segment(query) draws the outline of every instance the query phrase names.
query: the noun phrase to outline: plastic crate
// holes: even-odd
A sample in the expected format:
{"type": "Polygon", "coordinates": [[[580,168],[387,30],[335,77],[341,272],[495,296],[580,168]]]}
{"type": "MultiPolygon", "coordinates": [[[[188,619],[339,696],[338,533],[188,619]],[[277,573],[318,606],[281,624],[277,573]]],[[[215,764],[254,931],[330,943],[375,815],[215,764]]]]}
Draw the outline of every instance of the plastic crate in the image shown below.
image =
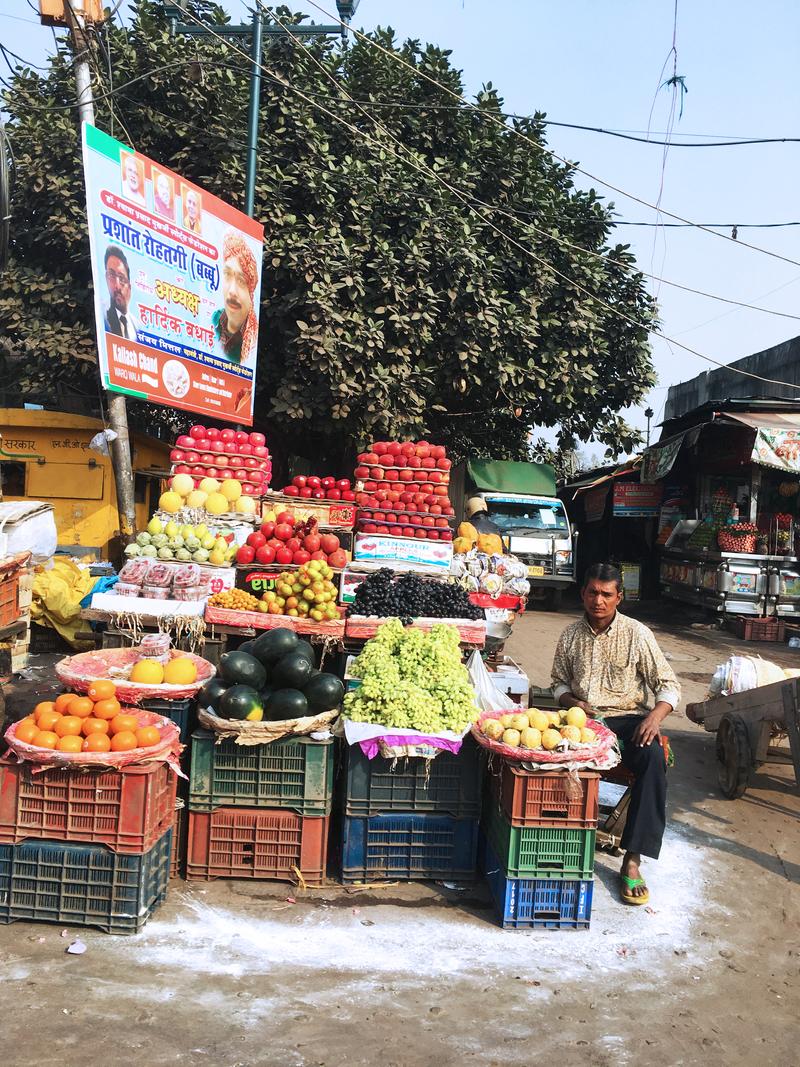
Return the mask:
{"type": "Polygon", "coordinates": [[[54,841],[29,841],[16,845],[0,845],[0,924],[20,920],[46,921],[69,925],[96,926],[109,933],[125,934],[139,932],[165,897],[168,883],[172,833],[169,829],[153,847],[139,856],[117,854],[100,845],[77,845],[54,841]]]}
{"type": "Polygon", "coordinates": [[[230,739],[216,745],[214,732],[200,729],[192,734],[189,805],[193,811],[213,811],[221,807],[256,807],[289,809],[301,815],[319,817],[328,815],[331,811],[333,779],[333,740],[315,741],[305,737],[289,737],[266,744],[252,745],[238,745],[230,739]]]}
{"type": "Polygon", "coordinates": [[[756,642],[785,642],[785,620],[773,616],[768,618],[736,616],[733,619],[733,631],[739,639],[756,642]]]}
{"type": "Polygon", "coordinates": [[[444,751],[431,760],[416,758],[393,760],[378,756],[370,760],[364,754],[359,745],[345,746],[343,759],[346,791],[345,814],[355,816],[369,816],[394,812],[448,814],[460,819],[466,818],[475,819],[480,816],[483,766],[483,751],[472,738],[467,737],[458,756],[444,751]]]}
{"type": "Polygon", "coordinates": [[[478,820],[458,819],[445,815],[395,814],[366,817],[345,816],[343,829],[341,874],[343,882],[446,879],[451,880],[473,880],[476,875],[478,820]]]}
{"type": "Polygon", "coordinates": [[[506,928],[589,929],[590,923],[593,889],[593,880],[515,879],[505,875],[490,842],[486,842],[486,877],[498,914],[500,925],[506,928]]]}
{"type": "Polygon", "coordinates": [[[169,875],[170,879],[181,877],[185,869],[187,844],[188,811],[183,800],[177,799],[174,813],[173,832],[170,861],[170,870],[169,875]]]}
{"type": "Polygon", "coordinates": [[[151,699],[142,701],[139,706],[143,709],[159,714],[176,723],[180,732],[180,740],[183,745],[187,745],[195,724],[196,710],[196,701],[190,697],[182,700],[151,699]]]}
{"type": "Polygon", "coordinates": [[[595,829],[598,817],[598,793],[599,773],[592,771],[578,771],[578,781],[565,771],[545,772],[528,772],[503,761],[500,772],[490,774],[490,785],[493,798],[500,805],[513,826],[559,826],[577,829],[595,829]]]}
{"type": "Polygon", "coordinates": [[[0,573],[0,627],[5,627],[13,623],[20,617],[19,598],[19,586],[20,570],[17,568],[13,570],[0,573]]]}
{"type": "Polygon", "coordinates": [[[51,768],[34,773],[29,764],[20,764],[12,759],[0,759],[0,843],[15,844],[30,838],[102,844],[119,853],[140,854],[149,850],[172,825],[176,794],[176,776],[166,763],[131,765],[120,769],[90,770],[51,768]]]}
{"type": "Polygon", "coordinates": [[[187,879],[244,878],[298,881],[293,869],[297,867],[307,884],[318,884],[323,881],[326,871],[329,817],[305,818],[289,811],[273,809],[225,807],[212,812],[189,811],[186,874],[187,879]]]}
{"type": "Polygon", "coordinates": [[[507,876],[512,878],[555,879],[589,879],[593,877],[596,830],[536,826],[514,827],[494,805],[485,818],[485,833],[507,876]]]}

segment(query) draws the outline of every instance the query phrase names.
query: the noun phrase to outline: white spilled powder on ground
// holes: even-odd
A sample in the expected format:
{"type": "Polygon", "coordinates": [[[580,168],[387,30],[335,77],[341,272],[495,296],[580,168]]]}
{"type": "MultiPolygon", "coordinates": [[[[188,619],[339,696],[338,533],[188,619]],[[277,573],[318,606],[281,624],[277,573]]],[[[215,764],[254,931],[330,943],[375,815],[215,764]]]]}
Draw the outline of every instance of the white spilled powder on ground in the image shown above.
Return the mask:
{"type": "MultiPolygon", "coordinates": [[[[170,915],[156,915],[136,939],[135,965],[184,971],[237,978],[253,974],[334,971],[349,983],[454,978],[479,981],[498,976],[543,976],[550,968],[559,981],[585,978],[588,972],[628,972],[656,967],[662,976],[666,965],[703,965],[703,946],[692,931],[707,913],[715,860],[707,850],[693,843],[675,823],[665,838],[661,860],[644,865],[651,896],[649,908],[624,906],[619,900],[617,875],[620,859],[597,854],[591,927],[588,931],[504,930],[494,924],[492,911],[476,913],[426,903],[422,906],[363,903],[357,894],[348,897],[346,906],[326,906],[310,892],[307,898],[295,892],[296,904],[284,904],[281,897],[263,903],[263,915],[254,914],[255,898],[242,898],[242,907],[209,905],[204,899],[205,892],[196,885],[171,891],[170,915]]],[[[447,896],[457,902],[458,892],[447,896]]]]}

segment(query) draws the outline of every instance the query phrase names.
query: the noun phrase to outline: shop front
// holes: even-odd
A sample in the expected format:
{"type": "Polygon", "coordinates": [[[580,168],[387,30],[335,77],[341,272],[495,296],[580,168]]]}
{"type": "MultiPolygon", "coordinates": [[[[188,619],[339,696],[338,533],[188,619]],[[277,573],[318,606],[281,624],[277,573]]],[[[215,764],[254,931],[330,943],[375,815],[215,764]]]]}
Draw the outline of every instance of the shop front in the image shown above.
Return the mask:
{"type": "Polygon", "coordinates": [[[665,426],[664,436],[644,457],[641,474],[643,484],[662,485],[662,500],[657,541],[660,585],[664,596],[730,615],[795,617],[800,610],[800,405],[790,402],[753,400],[708,404],[665,426]]]}

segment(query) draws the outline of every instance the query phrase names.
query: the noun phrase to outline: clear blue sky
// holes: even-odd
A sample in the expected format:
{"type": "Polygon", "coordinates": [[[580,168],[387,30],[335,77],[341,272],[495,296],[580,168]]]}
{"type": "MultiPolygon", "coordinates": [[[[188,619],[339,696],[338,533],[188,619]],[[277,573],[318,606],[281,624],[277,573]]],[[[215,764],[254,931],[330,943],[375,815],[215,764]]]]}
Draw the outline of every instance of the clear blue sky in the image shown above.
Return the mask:
{"type": "MultiPolygon", "coordinates": [[[[669,121],[670,93],[658,86],[673,70],[662,71],[673,41],[674,0],[572,0],[558,5],[549,0],[361,0],[354,24],[363,28],[392,25],[400,38],[414,37],[450,48],[469,95],[491,80],[503,95],[509,111],[545,110],[551,119],[628,131],[664,131],[669,121]]],[[[800,5],[794,0],[775,0],[762,6],[746,0],[677,0],[677,73],[686,77],[683,117],[675,121],[676,140],[691,141],[694,134],[764,137],[800,136],[800,87],[796,75],[800,37],[800,5]]],[[[800,143],[717,148],[669,148],[663,173],[662,207],[697,222],[779,222],[800,220],[797,191],[800,143]]],[[[652,230],[627,227],[617,232],[632,245],[642,269],[686,285],[800,315],[800,268],[691,229],[652,230]]],[[[663,332],[723,363],[800,334],[800,322],[738,309],[662,286],[657,288],[663,332]]],[[[597,176],[654,204],[662,181],[663,148],[583,132],[549,127],[549,147],[597,176]]],[[[52,47],[52,32],[39,26],[27,0],[3,0],[0,12],[0,40],[33,62],[40,62],[52,47]]],[[[660,385],[647,399],[659,419],[668,385],[692,377],[709,364],[654,337],[653,352],[660,385]]],[[[800,261],[800,227],[775,230],[740,230],[740,238],[800,261]]],[[[621,219],[654,221],[655,212],[578,176],[613,201],[621,219]]],[[[296,0],[290,5],[323,22],[322,14],[296,0]]],[[[235,18],[245,14],[246,4],[230,0],[227,6],[235,18]]],[[[644,405],[626,415],[643,428],[644,405]]],[[[316,0],[333,12],[336,0],[316,0]]]]}

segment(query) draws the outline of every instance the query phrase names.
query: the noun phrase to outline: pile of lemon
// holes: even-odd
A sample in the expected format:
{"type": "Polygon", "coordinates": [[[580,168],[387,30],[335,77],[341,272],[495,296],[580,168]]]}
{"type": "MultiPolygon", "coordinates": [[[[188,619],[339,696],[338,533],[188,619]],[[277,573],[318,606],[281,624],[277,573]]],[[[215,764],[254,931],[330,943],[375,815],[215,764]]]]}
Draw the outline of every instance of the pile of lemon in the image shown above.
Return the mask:
{"type": "Polygon", "coordinates": [[[137,661],[132,666],[129,677],[130,682],[152,685],[168,684],[179,685],[190,685],[196,681],[198,672],[195,662],[188,657],[176,656],[163,665],[159,660],[143,658],[137,661]]]}
{"type": "Polygon", "coordinates": [[[597,741],[597,733],[586,726],[587,715],[580,707],[572,707],[566,710],[545,712],[536,708],[504,715],[499,718],[486,718],[481,725],[481,732],[489,738],[515,748],[554,750],[565,740],[571,744],[590,744],[597,741]]]}

